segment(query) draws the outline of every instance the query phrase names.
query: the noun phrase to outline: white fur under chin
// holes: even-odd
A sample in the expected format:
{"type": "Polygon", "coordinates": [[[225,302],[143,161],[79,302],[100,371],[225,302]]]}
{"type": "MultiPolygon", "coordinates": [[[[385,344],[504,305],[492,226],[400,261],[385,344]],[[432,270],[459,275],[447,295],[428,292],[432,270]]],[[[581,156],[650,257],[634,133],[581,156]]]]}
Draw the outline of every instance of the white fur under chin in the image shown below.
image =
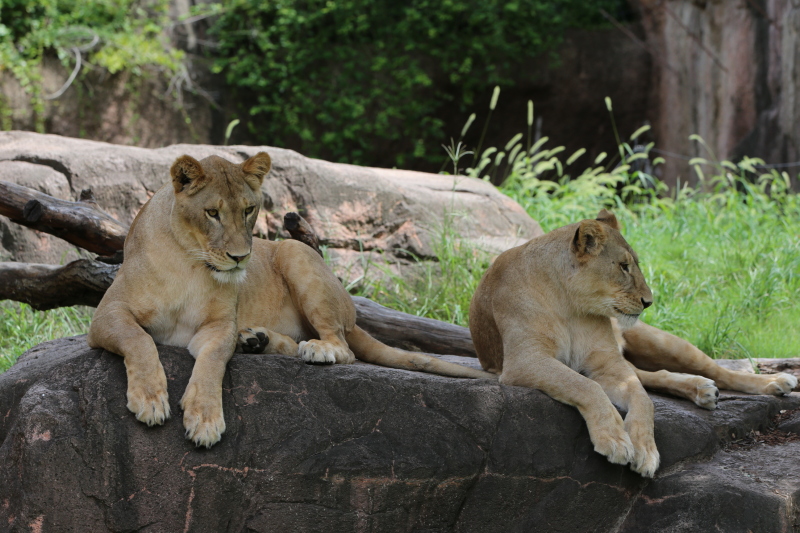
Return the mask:
{"type": "Polygon", "coordinates": [[[243,283],[246,278],[247,273],[245,269],[239,268],[235,268],[227,271],[212,271],[212,275],[214,279],[221,283],[230,283],[239,284],[243,283]]]}
{"type": "Polygon", "coordinates": [[[622,330],[630,329],[637,324],[638,320],[638,315],[630,315],[619,313],[615,317],[619,325],[622,330]]]}

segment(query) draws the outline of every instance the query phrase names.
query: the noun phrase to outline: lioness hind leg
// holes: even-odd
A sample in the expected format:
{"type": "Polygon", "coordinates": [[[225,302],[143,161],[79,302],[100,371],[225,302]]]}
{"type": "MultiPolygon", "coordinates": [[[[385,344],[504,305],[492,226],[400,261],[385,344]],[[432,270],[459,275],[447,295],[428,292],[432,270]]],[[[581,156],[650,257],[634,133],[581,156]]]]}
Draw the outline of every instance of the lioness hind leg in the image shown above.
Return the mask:
{"type": "Polygon", "coordinates": [[[291,338],[285,335],[263,328],[246,328],[238,331],[237,352],[245,353],[264,354],[278,354],[292,356],[298,356],[298,344],[291,338]]]}
{"type": "Polygon", "coordinates": [[[719,388],[755,394],[787,395],[797,386],[798,381],[794,376],[784,373],[769,375],[752,374],[734,371],[721,367],[695,346],[685,340],[640,322],[623,333],[625,344],[625,357],[638,368],[650,371],[665,370],[700,375],[713,380],[719,388]]]}
{"type": "Polygon", "coordinates": [[[153,339],[137,322],[132,314],[126,309],[120,306],[105,305],[101,303],[93,318],[88,337],[88,343],[93,348],[102,348],[122,356],[126,367],[127,383],[127,408],[135,415],[138,420],[150,426],[163,424],[170,416],[166,377],[153,339]]]}
{"type": "Polygon", "coordinates": [[[661,391],[691,400],[699,406],[706,409],[712,410],[716,409],[719,396],[719,391],[714,381],[701,376],[682,373],[671,372],[664,370],[652,372],[635,369],[636,375],[646,389],[661,391]]]}
{"type": "Polygon", "coordinates": [[[634,452],[630,468],[644,477],[652,478],[660,463],[660,456],[654,438],[654,409],[653,404],[631,366],[617,351],[605,353],[595,353],[587,359],[589,377],[598,383],[614,404],[621,407],[627,411],[624,421],[624,427],[630,437],[634,452]]]}

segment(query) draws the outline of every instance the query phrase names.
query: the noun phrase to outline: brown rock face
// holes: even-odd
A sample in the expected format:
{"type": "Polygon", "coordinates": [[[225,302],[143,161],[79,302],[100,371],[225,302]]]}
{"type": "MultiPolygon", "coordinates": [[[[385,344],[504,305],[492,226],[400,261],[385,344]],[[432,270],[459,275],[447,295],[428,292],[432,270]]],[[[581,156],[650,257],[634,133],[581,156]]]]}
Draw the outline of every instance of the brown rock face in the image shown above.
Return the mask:
{"type": "MultiPolygon", "coordinates": [[[[684,155],[710,157],[707,151],[687,138],[695,132],[703,137],[718,158],[737,158],[745,155],[761,157],[768,163],[800,162],[800,61],[800,5],[793,0],[750,1],[638,0],[649,45],[653,52],[654,86],[652,119],[658,148],[684,155]]],[[[668,156],[663,176],[670,184],[695,178],[684,160],[668,156]]],[[[785,169],[795,178],[800,169],[799,165],[785,169]]]]}
{"type": "MultiPolygon", "coordinates": [[[[87,348],[84,336],[48,342],[28,351],[0,380],[0,522],[10,531],[144,531],[148,532],[305,531],[343,532],[458,531],[495,532],[518,531],[689,531],[762,532],[791,530],[800,487],[796,441],[751,448],[725,445],[769,426],[775,414],[800,407],[800,395],[781,398],[722,394],[719,410],[710,413],[684,401],[654,395],[656,440],[663,464],[654,480],[645,480],[626,467],[611,464],[593,451],[586,427],[577,411],[533,390],[485,381],[461,380],[366,365],[307,366],[297,358],[238,354],[231,360],[222,386],[227,432],[211,450],[198,450],[184,438],[178,402],[188,381],[194,359],[185,349],[160,347],[174,418],[154,429],[137,422],[125,406],[126,373],[120,356],[87,348]]],[[[475,359],[459,358],[463,364],[475,364],[475,359]]]]}
{"type": "MultiPolygon", "coordinates": [[[[360,275],[359,260],[365,252],[386,251],[380,261],[400,261],[412,254],[423,259],[435,257],[434,243],[447,220],[453,224],[449,231],[490,251],[501,251],[542,233],[541,228],[520,206],[481,180],[407,171],[351,166],[306,158],[293,151],[269,147],[190,145],[175,145],[158,149],[147,149],[24,132],[0,132],[0,179],[22,184],[65,198],[75,199],[82,189],[92,188],[99,207],[127,225],[148,198],[169,179],[169,167],[179,155],[188,154],[198,159],[214,154],[239,162],[263,150],[271,155],[274,167],[263,185],[264,203],[261,218],[257,227],[263,236],[274,237],[282,227],[284,213],[298,210],[313,227],[329,250],[340,276],[350,280],[360,275]]],[[[59,263],[64,253],[69,260],[74,257],[73,249],[56,239],[17,226],[0,216],[0,258],[8,260],[59,263]]]]}

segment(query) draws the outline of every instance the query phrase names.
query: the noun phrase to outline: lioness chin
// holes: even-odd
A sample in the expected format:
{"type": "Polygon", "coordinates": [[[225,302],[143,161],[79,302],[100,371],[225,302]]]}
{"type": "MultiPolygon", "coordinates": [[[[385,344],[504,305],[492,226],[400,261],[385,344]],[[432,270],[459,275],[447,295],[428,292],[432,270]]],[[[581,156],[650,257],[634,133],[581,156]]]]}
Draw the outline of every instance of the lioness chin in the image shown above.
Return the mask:
{"type": "Polygon", "coordinates": [[[184,347],[197,359],[181,402],[186,436],[198,446],[209,447],[219,441],[226,428],[222,406],[222,382],[227,363],[238,345],[243,352],[287,354],[315,364],[352,363],[356,358],[385,366],[430,372],[448,376],[497,379],[492,374],[450,363],[425,355],[396,350],[379,342],[355,325],[356,311],[349,294],[311,247],[296,241],[271,242],[251,237],[262,201],[261,185],[272,164],[268,155],[262,152],[237,165],[214,155],[200,161],[183,155],[171,167],[171,182],[160,189],[138,213],[125,240],[123,265],[95,312],[88,336],[89,345],[123,355],[128,381],[127,406],[139,420],[149,425],[161,424],[170,417],[166,378],[155,343],[184,347]]]}
{"type": "Polygon", "coordinates": [[[653,434],[653,405],[643,387],[664,391],[690,400],[707,409],[716,409],[719,387],[751,393],[782,395],[791,392],[798,380],[789,374],[759,375],[725,370],[689,342],[637,321],[641,312],[652,304],[652,295],[640,270],[637,255],[620,234],[616,216],[603,209],[596,220],[586,220],[557,229],[501,254],[485,273],[473,297],[470,309],[470,330],[482,368],[499,375],[500,383],[536,388],[563,403],[576,407],[585,419],[594,448],[612,463],[628,464],[644,477],[653,477],[660,461],[653,434]],[[628,412],[623,421],[614,405],[628,412]]]}

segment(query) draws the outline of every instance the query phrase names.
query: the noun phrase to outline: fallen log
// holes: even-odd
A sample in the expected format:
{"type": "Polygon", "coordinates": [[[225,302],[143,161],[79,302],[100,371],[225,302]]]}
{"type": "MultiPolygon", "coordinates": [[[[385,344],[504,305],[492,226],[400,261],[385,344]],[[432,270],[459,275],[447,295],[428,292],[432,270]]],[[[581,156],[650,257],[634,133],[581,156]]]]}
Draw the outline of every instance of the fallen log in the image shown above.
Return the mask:
{"type": "Polygon", "coordinates": [[[81,200],[77,202],[62,200],[29,188],[0,180],[0,215],[4,215],[16,223],[40,231],[54,235],[75,245],[102,256],[111,256],[122,249],[128,228],[99,209],[90,190],[81,191],[81,200]]]}
{"type": "Polygon", "coordinates": [[[352,297],[357,313],[357,325],[385,344],[407,350],[438,354],[446,354],[473,357],[477,357],[469,329],[464,327],[436,320],[403,313],[383,306],[364,297],[352,297]]]}
{"type": "Polygon", "coordinates": [[[0,263],[0,300],[8,299],[26,303],[38,310],[45,310],[61,307],[78,305],[97,306],[116,275],[119,265],[110,264],[81,258],[64,266],[10,262],[0,263]]]}

